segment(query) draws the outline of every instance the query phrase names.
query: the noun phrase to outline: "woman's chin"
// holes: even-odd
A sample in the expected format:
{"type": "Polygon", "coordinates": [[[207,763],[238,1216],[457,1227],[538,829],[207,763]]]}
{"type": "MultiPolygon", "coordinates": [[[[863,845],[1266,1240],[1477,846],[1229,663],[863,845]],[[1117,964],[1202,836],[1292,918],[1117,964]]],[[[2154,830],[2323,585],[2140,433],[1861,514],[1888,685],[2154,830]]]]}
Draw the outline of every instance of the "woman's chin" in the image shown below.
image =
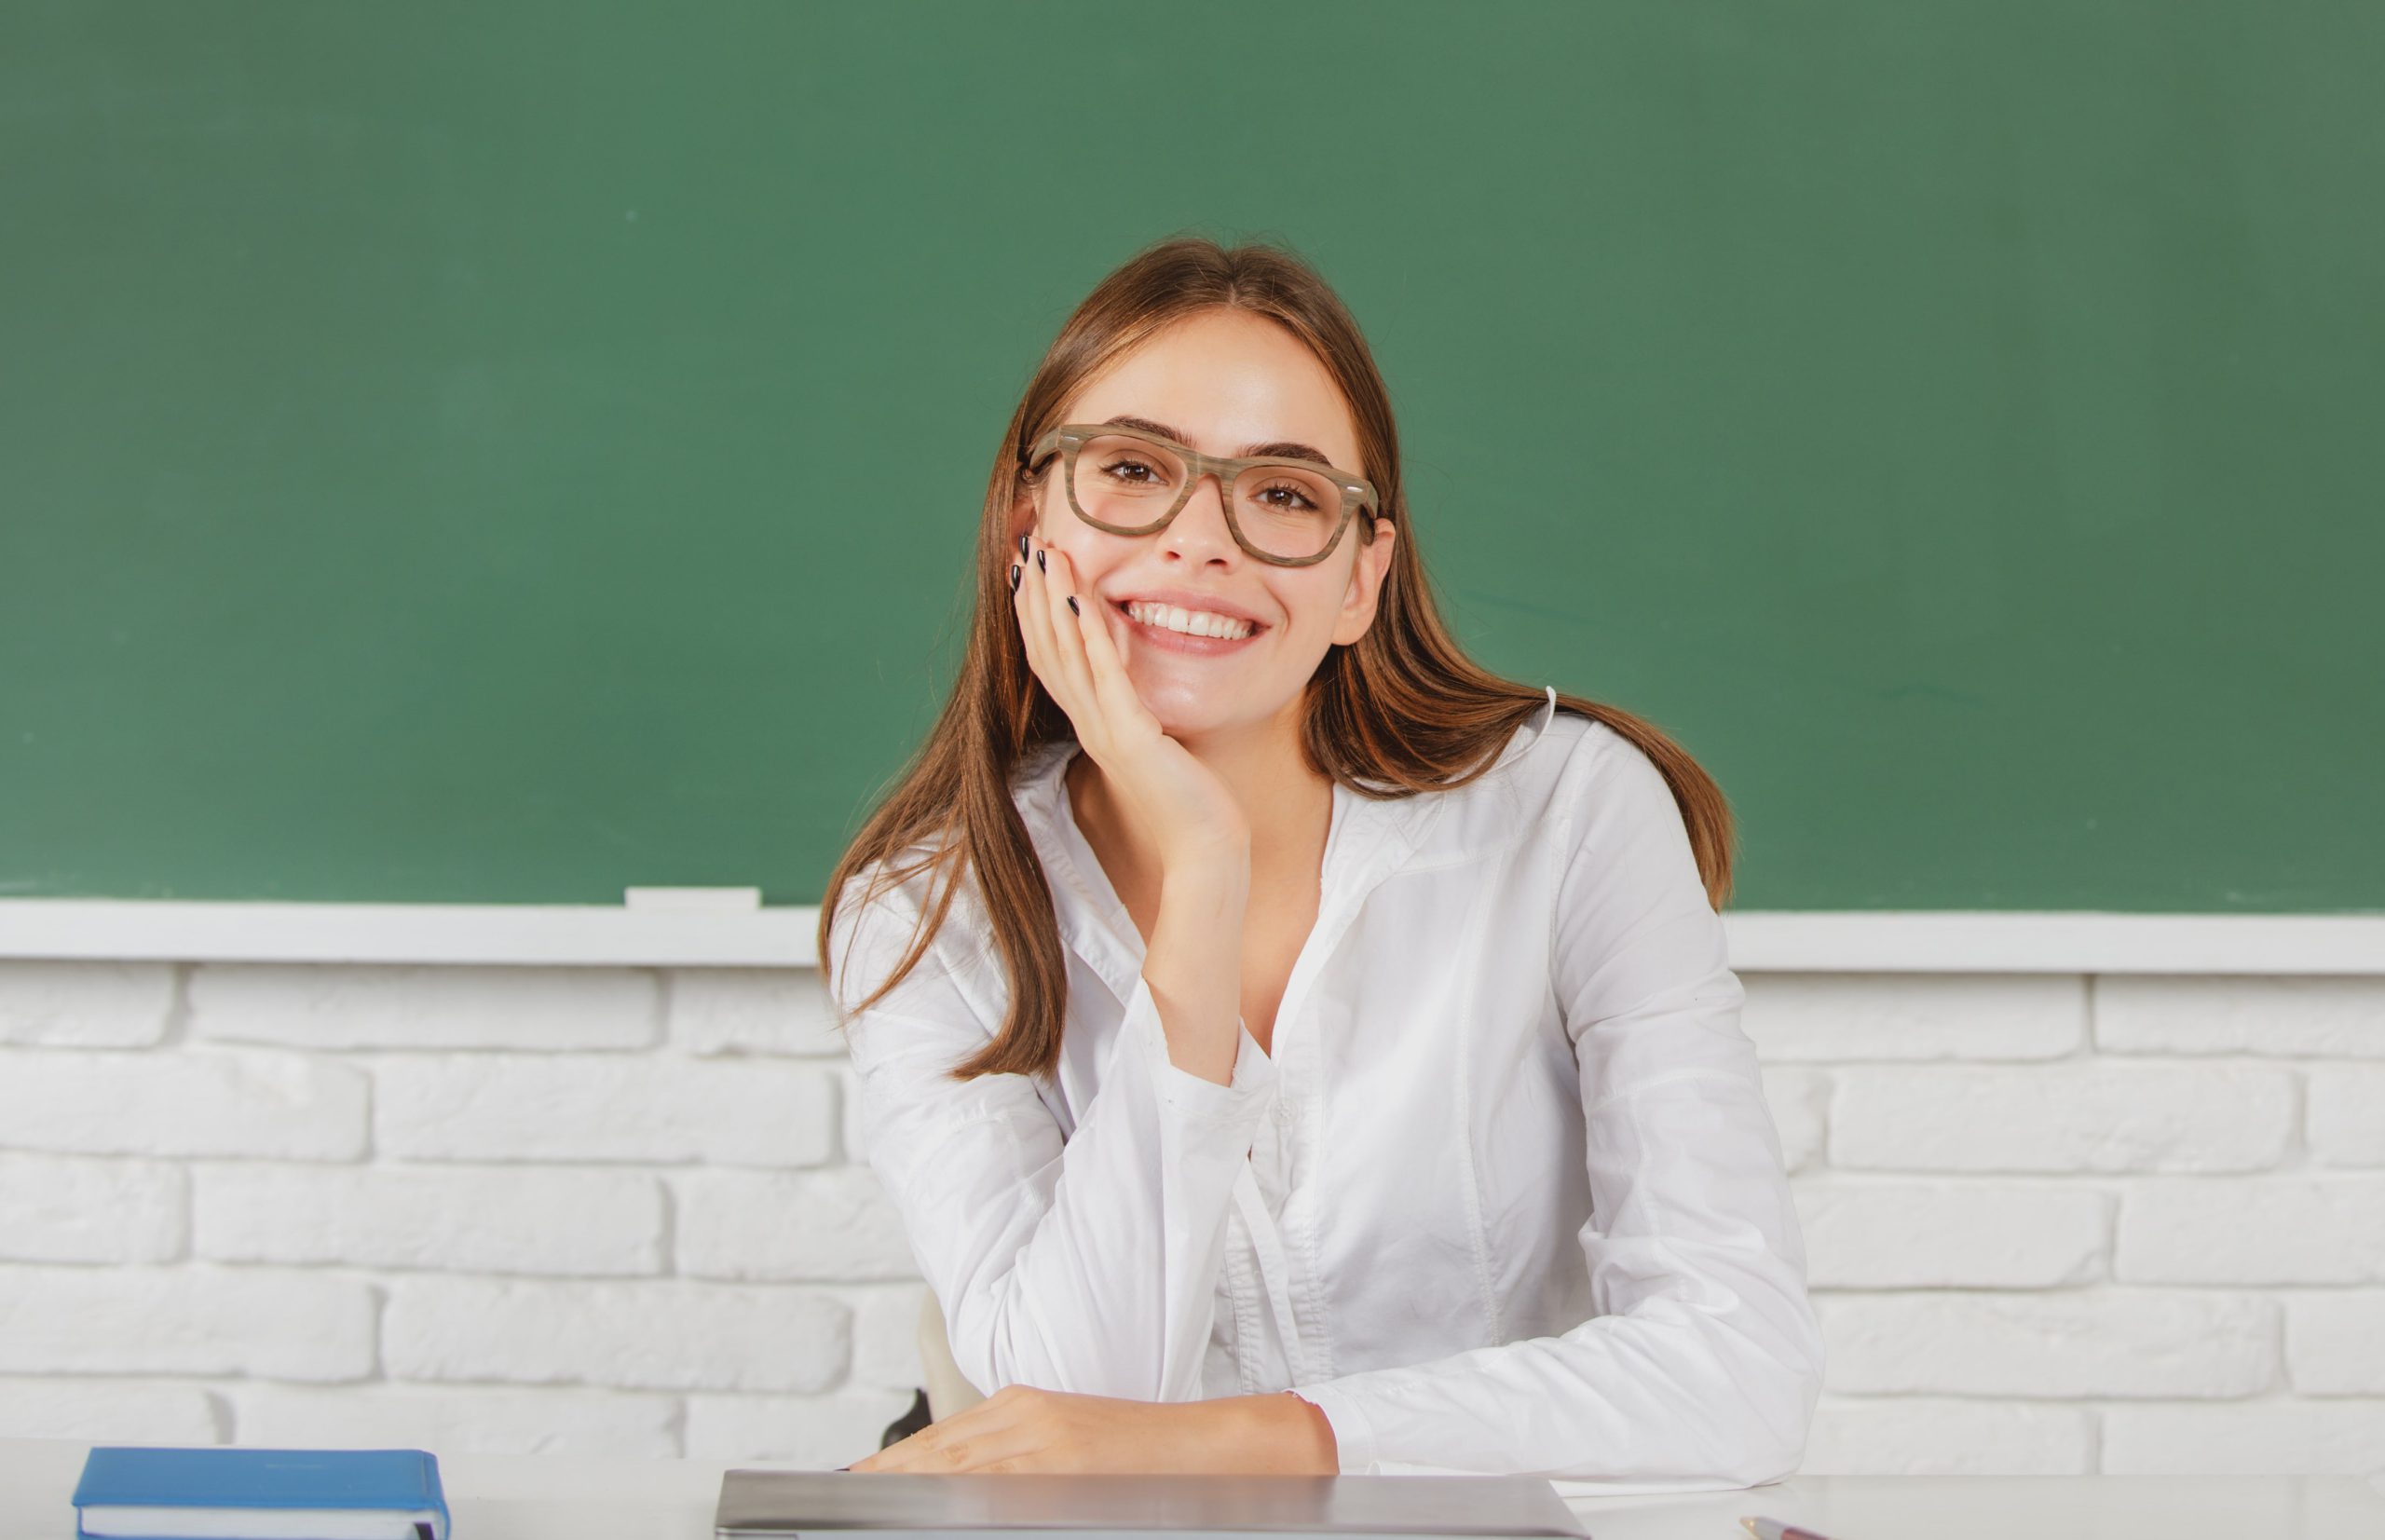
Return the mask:
{"type": "Polygon", "coordinates": [[[1230,682],[1222,678],[1212,681],[1192,680],[1172,676],[1151,678],[1130,665],[1129,672],[1138,697],[1167,735],[1178,739],[1214,732],[1250,721],[1249,706],[1253,703],[1247,680],[1230,682]]]}
{"type": "Polygon", "coordinates": [[[1138,690],[1144,703],[1167,735],[1177,738],[1211,731],[1224,724],[1227,715],[1227,701],[1204,699],[1199,693],[1172,689],[1157,692],[1138,690]]]}

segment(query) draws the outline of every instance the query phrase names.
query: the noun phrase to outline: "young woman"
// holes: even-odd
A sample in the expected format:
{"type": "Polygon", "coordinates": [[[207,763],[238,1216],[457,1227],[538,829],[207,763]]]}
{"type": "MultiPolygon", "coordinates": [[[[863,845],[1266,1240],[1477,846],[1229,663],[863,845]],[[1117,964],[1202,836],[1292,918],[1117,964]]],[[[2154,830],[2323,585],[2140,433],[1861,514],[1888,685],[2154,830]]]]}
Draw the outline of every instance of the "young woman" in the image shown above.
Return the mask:
{"type": "Polygon", "coordinates": [[[1728,893],[1730,819],[1715,784],[1656,728],[1609,705],[1506,683],[1468,662],[1435,615],[1406,504],[1390,401],[1356,325],[1316,274],[1282,250],[1173,238],[1107,277],[1068,320],[1025,392],[996,457],[978,541],[978,617],[961,677],[933,735],[831,876],[818,942],[856,1069],[865,1143],[945,1315],[954,1362],[988,1398],[854,1464],[854,1471],[1531,1472],[1640,1492],[1756,1485],[1795,1471],[1823,1364],[1797,1220],[1717,911],[1728,893]]]}

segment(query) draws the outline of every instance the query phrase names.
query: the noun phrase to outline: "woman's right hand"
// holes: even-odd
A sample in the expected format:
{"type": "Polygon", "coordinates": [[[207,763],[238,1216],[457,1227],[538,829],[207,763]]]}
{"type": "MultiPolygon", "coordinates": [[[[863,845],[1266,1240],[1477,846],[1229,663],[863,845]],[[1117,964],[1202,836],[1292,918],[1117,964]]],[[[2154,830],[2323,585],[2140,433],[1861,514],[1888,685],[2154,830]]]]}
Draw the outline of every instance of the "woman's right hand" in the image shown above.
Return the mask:
{"type": "Polygon", "coordinates": [[[1250,835],[1247,817],[1224,782],[1165,731],[1135,688],[1109,628],[1107,608],[1096,594],[1081,598],[1076,611],[1068,603],[1078,590],[1071,566],[1061,549],[1023,536],[1021,568],[1013,597],[1027,656],[1035,676],[1070,719],[1079,743],[1100,768],[1107,786],[1161,857],[1164,874],[1180,872],[1199,864],[1239,865],[1247,879],[1250,835]]]}

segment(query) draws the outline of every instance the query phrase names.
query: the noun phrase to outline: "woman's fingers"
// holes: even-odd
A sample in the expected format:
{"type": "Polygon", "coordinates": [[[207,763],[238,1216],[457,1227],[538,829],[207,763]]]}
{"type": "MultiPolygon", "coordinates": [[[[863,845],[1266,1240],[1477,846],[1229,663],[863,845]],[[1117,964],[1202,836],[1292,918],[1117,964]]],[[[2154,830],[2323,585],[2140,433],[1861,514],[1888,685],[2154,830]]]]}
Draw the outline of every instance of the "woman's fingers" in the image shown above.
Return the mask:
{"type": "Polygon", "coordinates": [[[1079,741],[1096,759],[1106,762],[1117,752],[1137,753],[1162,735],[1159,726],[1133,684],[1111,627],[1108,606],[1090,591],[1081,593],[1072,564],[1061,550],[1030,539],[1016,597],[1029,663],[1046,690],[1069,716],[1079,741]]]}
{"type": "Polygon", "coordinates": [[[1101,612],[1086,616],[1088,623],[1083,634],[1091,687],[1106,719],[1113,726],[1137,720],[1149,715],[1119,653],[1105,605],[1101,612]]]}
{"type": "Polygon", "coordinates": [[[1032,1445],[1007,1398],[997,1404],[990,1398],[929,1425],[857,1463],[853,1468],[872,1472],[902,1472],[947,1473],[986,1468],[1000,1462],[1014,1460],[1031,1451],[1032,1445]]]}
{"type": "Polygon", "coordinates": [[[1106,726],[1084,656],[1083,600],[1075,611],[1069,606],[1073,585],[1063,552],[1031,539],[1017,594],[1022,631],[1030,666],[1047,691],[1069,717],[1080,742],[1097,756],[1107,742],[1106,726]]]}
{"type": "MultiPolygon", "coordinates": [[[[1064,552],[1056,548],[1039,548],[1038,558],[1048,558],[1047,587],[1054,634],[1056,661],[1076,701],[1097,712],[1099,708],[1087,652],[1086,625],[1100,623],[1100,616],[1085,612],[1093,600],[1077,595],[1073,571],[1064,552]]],[[[1099,734],[1104,725],[1099,721],[1087,722],[1077,715],[1078,704],[1067,702],[1082,740],[1089,730],[1099,734]]]]}
{"type": "Polygon", "coordinates": [[[1074,720],[1074,713],[1067,697],[1070,689],[1058,671],[1055,656],[1056,647],[1043,571],[1033,555],[1023,547],[1021,557],[1021,577],[1014,591],[1014,606],[1029,667],[1047,691],[1074,720]]]}

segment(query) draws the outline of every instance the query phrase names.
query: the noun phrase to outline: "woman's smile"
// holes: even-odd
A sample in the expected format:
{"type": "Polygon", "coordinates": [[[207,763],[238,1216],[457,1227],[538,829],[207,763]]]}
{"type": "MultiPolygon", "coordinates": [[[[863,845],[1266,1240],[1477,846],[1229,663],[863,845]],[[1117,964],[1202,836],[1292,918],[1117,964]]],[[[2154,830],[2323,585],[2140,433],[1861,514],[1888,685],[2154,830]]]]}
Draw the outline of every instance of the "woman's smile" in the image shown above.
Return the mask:
{"type": "MultiPolygon", "coordinates": [[[[1118,603],[1112,606],[1126,621],[1130,634],[1138,642],[1160,650],[1195,656],[1213,656],[1235,651],[1250,646],[1268,628],[1254,626],[1247,634],[1237,637],[1210,636],[1177,631],[1136,618],[1125,603],[1118,603]]],[[[1165,609],[1146,609],[1146,615],[1170,613],[1165,609]]]]}

